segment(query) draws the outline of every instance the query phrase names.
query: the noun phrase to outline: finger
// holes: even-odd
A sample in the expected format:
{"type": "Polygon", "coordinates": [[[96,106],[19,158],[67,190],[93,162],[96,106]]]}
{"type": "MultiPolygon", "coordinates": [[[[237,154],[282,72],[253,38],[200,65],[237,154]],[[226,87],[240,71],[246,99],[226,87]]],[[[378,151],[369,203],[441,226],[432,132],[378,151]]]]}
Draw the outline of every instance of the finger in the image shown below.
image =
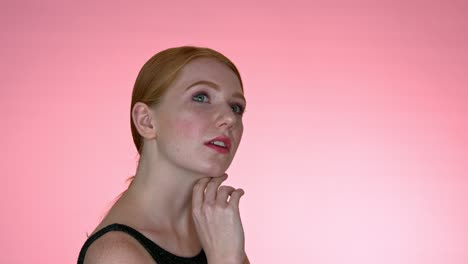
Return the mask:
{"type": "Polygon", "coordinates": [[[214,203],[216,199],[216,195],[219,187],[223,181],[227,179],[227,174],[223,174],[225,175],[211,179],[206,188],[206,190],[204,202],[207,203],[214,203]]]}
{"type": "Polygon", "coordinates": [[[207,177],[208,178],[203,178],[197,181],[193,188],[192,199],[192,208],[201,208],[203,203],[204,197],[204,192],[207,185],[211,178],[207,177]]]}
{"type": "Polygon", "coordinates": [[[227,200],[229,196],[236,189],[230,186],[221,186],[218,191],[216,199],[217,203],[224,205],[228,204],[227,203],[227,200]]]}
{"type": "Polygon", "coordinates": [[[237,208],[239,208],[239,203],[240,199],[245,193],[242,189],[238,189],[232,192],[230,197],[229,204],[235,206],[237,208]]]}

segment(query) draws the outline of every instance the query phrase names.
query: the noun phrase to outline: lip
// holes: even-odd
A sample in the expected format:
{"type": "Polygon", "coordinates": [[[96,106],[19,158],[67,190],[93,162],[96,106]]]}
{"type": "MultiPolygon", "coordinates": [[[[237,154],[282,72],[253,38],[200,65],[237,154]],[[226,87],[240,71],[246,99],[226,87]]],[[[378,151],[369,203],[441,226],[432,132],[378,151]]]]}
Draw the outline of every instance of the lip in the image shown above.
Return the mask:
{"type": "Polygon", "coordinates": [[[219,136],[210,140],[205,143],[206,146],[211,148],[221,153],[225,154],[230,152],[231,146],[231,141],[229,137],[223,136],[219,136]],[[210,142],[214,142],[212,141],[220,141],[224,143],[226,147],[220,147],[210,143],[210,142]]]}

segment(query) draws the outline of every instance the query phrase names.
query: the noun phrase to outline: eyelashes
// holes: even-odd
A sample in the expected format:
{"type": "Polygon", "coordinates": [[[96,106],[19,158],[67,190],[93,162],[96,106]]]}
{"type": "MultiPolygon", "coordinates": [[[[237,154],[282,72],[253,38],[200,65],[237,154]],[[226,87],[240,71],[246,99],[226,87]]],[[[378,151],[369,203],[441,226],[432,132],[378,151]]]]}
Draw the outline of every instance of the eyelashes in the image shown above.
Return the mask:
{"type": "MultiPolygon", "coordinates": [[[[192,101],[198,102],[201,103],[209,103],[209,95],[205,92],[199,92],[192,96],[192,101]]],[[[234,113],[241,115],[244,113],[245,113],[245,107],[241,104],[235,103],[231,105],[231,109],[232,109],[234,113]]]]}
{"type": "Polygon", "coordinates": [[[209,98],[207,94],[203,92],[199,93],[198,93],[192,97],[192,100],[197,102],[201,102],[205,103],[209,101],[209,98]]]}
{"type": "Polygon", "coordinates": [[[238,104],[233,104],[231,107],[233,111],[234,112],[241,115],[245,112],[244,109],[244,107],[242,105],[238,104]]]}

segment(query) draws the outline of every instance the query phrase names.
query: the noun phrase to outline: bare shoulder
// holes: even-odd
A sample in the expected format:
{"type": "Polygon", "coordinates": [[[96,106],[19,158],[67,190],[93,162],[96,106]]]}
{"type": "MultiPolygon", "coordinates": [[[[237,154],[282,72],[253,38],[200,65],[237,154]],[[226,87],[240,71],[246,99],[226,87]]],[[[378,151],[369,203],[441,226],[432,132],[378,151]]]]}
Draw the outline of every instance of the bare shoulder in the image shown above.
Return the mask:
{"type": "Polygon", "coordinates": [[[125,264],[129,263],[142,264],[152,264],[156,263],[145,249],[136,241],[131,237],[124,233],[120,232],[108,232],[92,243],[88,249],[84,260],[84,264],[125,264]]]}

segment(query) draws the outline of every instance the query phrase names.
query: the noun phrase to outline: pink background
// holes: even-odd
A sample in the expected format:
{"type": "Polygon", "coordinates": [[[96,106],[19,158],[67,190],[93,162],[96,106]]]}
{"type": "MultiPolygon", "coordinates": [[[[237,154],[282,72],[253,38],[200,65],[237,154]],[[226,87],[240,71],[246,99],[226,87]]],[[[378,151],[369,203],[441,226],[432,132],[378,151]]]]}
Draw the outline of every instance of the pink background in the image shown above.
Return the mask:
{"type": "Polygon", "coordinates": [[[0,106],[3,186],[0,199],[2,229],[0,263],[74,263],[87,233],[92,231],[114,199],[126,187],[125,179],[133,174],[137,156],[130,135],[129,110],[131,90],[138,71],[148,58],[162,49],[187,44],[211,47],[224,53],[236,63],[243,76],[248,104],[243,141],[231,169],[228,183],[246,189],[241,208],[246,235],[246,248],[252,263],[337,263],[468,264],[468,1],[295,1],[173,1],[11,1],[0,3],[1,50],[0,106]]]}

